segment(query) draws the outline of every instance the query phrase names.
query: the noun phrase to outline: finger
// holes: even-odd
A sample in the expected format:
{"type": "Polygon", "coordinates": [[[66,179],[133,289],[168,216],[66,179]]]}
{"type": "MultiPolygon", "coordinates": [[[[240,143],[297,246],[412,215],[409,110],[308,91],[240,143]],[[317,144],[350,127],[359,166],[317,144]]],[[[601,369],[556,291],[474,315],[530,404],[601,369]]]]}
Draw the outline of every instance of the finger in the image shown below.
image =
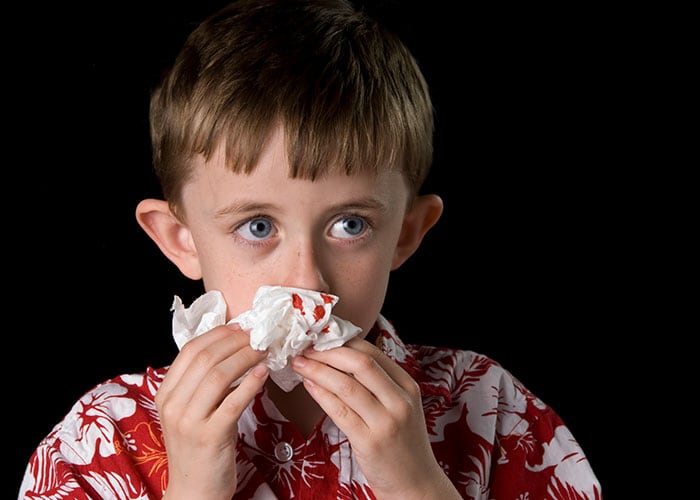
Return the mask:
{"type": "Polygon", "coordinates": [[[377,362],[396,383],[408,392],[412,392],[416,385],[415,380],[406,370],[388,356],[377,346],[363,339],[355,338],[344,345],[366,353],[375,359],[377,362]]]}
{"type": "Polygon", "coordinates": [[[308,391],[330,417],[342,428],[349,426],[355,428],[366,427],[374,420],[380,417],[386,411],[371,391],[350,374],[326,363],[302,356],[298,356],[292,359],[293,369],[303,377],[308,391]]]}
{"type": "MultiPolygon", "coordinates": [[[[219,347],[212,347],[218,342],[228,339],[229,341],[233,338],[242,345],[250,340],[246,335],[240,331],[237,335],[233,329],[226,325],[221,325],[203,334],[196,337],[189,341],[183,346],[168,370],[167,375],[161,385],[161,390],[168,391],[169,387],[177,385],[184,372],[189,369],[193,359],[202,351],[214,354],[219,353],[223,359],[227,354],[219,347]]],[[[237,349],[233,345],[232,349],[237,349]]]]}
{"type": "Polygon", "coordinates": [[[266,352],[254,350],[247,344],[217,363],[208,367],[202,374],[197,368],[193,368],[194,373],[190,377],[190,371],[186,371],[180,382],[181,390],[172,396],[174,405],[188,405],[188,411],[193,418],[208,418],[220,405],[223,400],[232,392],[234,383],[250,370],[257,364],[264,360],[266,352]]]}
{"type": "Polygon", "coordinates": [[[223,423],[237,422],[243,412],[263,386],[269,375],[269,369],[265,364],[259,363],[244,376],[240,384],[227,396],[223,400],[212,418],[213,421],[223,420],[223,423]]]}
{"type": "MultiPolygon", "coordinates": [[[[307,358],[324,363],[338,370],[352,375],[352,377],[373,394],[382,406],[391,410],[403,408],[408,400],[415,396],[417,389],[416,383],[404,370],[382,353],[380,349],[365,341],[360,345],[345,346],[321,352],[310,349],[304,353],[307,358]],[[395,378],[399,378],[399,384],[395,378]]],[[[374,416],[367,413],[366,417],[371,418],[374,416]]],[[[365,411],[373,409],[368,405],[365,411]]],[[[314,382],[319,382],[316,378],[312,378],[314,382]]]]}
{"type": "MultiPolygon", "coordinates": [[[[184,346],[170,369],[176,369],[172,378],[169,370],[157,394],[157,403],[164,404],[166,400],[172,405],[180,407],[190,403],[204,382],[207,391],[205,395],[209,400],[206,407],[211,409],[212,398],[223,397],[221,391],[227,388],[233,380],[228,380],[228,377],[239,377],[248,369],[261,360],[265,355],[249,347],[247,334],[232,331],[225,327],[219,327],[192,340],[184,346]],[[236,356],[241,350],[244,354],[236,356]]],[[[198,405],[204,404],[205,400],[199,399],[198,405]]]]}
{"type": "Polygon", "coordinates": [[[308,378],[303,378],[303,384],[306,390],[335,424],[349,437],[354,435],[359,432],[364,434],[368,432],[369,426],[367,422],[354,408],[339,397],[333,392],[320,385],[308,378]]]}

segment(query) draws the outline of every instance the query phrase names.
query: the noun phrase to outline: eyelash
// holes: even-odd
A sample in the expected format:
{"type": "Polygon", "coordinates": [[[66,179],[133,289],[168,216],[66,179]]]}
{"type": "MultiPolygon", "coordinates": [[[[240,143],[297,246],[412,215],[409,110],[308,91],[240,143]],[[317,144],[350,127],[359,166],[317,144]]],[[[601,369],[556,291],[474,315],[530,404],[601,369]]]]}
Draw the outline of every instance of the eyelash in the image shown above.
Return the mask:
{"type": "Polygon", "coordinates": [[[263,219],[269,222],[274,229],[276,227],[273,220],[268,216],[261,214],[254,214],[232,228],[230,232],[233,237],[240,243],[253,247],[262,247],[271,244],[271,240],[268,238],[260,240],[250,240],[240,236],[239,231],[253,220],[259,219],[263,219]]]}
{"type": "MultiPolygon", "coordinates": [[[[344,213],[337,216],[333,221],[330,226],[344,219],[351,218],[357,218],[362,220],[366,226],[365,230],[358,238],[337,239],[339,243],[345,245],[353,245],[364,241],[371,235],[375,227],[373,219],[369,216],[365,214],[353,213],[344,213]]],[[[244,238],[239,235],[239,230],[248,224],[253,220],[258,219],[263,219],[269,222],[276,229],[275,223],[269,216],[261,214],[256,214],[249,217],[242,222],[233,227],[229,233],[241,243],[254,247],[262,247],[271,244],[271,239],[251,240],[244,238]]]]}
{"type": "Polygon", "coordinates": [[[331,226],[345,219],[352,218],[361,219],[365,226],[363,233],[357,237],[347,238],[337,238],[338,244],[349,246],[363,243],[371,236],[375,227],[374,220],[369,216],[365,214],[353,213],[344,213],[335,218],[331,224],[331,226]]]}

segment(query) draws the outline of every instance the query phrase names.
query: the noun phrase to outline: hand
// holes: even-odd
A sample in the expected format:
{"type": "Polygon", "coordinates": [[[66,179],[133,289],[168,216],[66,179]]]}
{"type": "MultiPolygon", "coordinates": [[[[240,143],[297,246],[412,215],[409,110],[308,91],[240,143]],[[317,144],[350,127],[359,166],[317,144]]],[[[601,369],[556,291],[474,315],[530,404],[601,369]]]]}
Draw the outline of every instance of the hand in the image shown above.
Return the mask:
{"type": "Polygon", "coordinates": [[[353,339],[344,346],[324,351],[315,351],[312,347],[293,359],[292,366],[304,379],[304,387],[348,438],[360,466],[376,497],[394,499],[461,498],[437,462],[431,449],[426,427],[418,384],[397,364],[382,353],[380,349],[365,340],[353,339]]]}
{"type": "Polygon", "coordinates": [[[237,487],[236,463],[237,423],[242,413],[263,385],[268,375],[267,367],[260,363],[267,354],[250,348],[248,335],[235,326],[219,326],[185,344],[171,366],[155,396],[156,406],[159,412],[168,461],[169,482],[164,499],[186,498],[231,499],[237,487]],[[233,383],[251,369],[236,388],[231,387],[233,383]]]}

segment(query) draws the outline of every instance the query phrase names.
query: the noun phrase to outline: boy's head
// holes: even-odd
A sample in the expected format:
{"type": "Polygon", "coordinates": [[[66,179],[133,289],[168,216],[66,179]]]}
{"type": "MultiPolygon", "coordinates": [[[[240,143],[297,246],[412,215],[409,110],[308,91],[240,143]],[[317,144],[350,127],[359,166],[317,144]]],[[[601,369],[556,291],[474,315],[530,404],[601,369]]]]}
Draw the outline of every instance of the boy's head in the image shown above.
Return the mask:
{"type": "Polygon", "coordinates": [[[428,89],[415,61],[401,41],[343,0],[239,0],[208,19],[191,34],[174,65],[152,97],[151,125],[155,165],[166,200],[144,199],[137,208],[137,220],[168,258],[190,279],[202,279],[206,290],[219,289],[227,301],[229,318],[249,309],[257,288],[263,285],[291,286],[328,292],[341,297],[333,313],[369,331],[384,302],[390,271],[397,268],[417,249],[425,234],[441,216],[443,202],[435,195],[417,195],[432,160],[433,117],[428,89]]]}
{"type": "Polygon", "coordinates": [[[209,158],[221,143],[226,143],[227,163],[234,172],[249,172],[254,169],[262,149],[278,125],[284,129],[291,177],[315,179],[331,171],[347,173],[399,169],[404,175],[413,194],[417,193],[428,172],[432,159],[433,114],[427,85],[412,55],[396,36],[345,0],[238,0],[203,22],[188,38],[174,65],[151,99],[151,129],[155,168],[165,197],[176,211],[180,210],[182,188],[192,175],[192,159],[198,155],[209,158]]]}

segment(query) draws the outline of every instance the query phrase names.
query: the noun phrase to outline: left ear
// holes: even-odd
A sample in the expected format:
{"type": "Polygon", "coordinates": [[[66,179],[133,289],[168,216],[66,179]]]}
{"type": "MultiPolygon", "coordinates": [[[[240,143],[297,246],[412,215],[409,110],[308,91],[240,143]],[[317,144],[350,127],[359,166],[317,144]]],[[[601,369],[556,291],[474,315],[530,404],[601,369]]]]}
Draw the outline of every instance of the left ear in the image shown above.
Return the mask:
{"type": "Polygon", "coordinates": [[[424,236],[430,228],[432,228],[439,219],[443,211],[443,201],[439,196],[432,194],[417,196],[412,205],[405,214],[400,234],[393,257],[391,270],[395,270],[403,264],[417,249],[420,245],[424,236]]]}

